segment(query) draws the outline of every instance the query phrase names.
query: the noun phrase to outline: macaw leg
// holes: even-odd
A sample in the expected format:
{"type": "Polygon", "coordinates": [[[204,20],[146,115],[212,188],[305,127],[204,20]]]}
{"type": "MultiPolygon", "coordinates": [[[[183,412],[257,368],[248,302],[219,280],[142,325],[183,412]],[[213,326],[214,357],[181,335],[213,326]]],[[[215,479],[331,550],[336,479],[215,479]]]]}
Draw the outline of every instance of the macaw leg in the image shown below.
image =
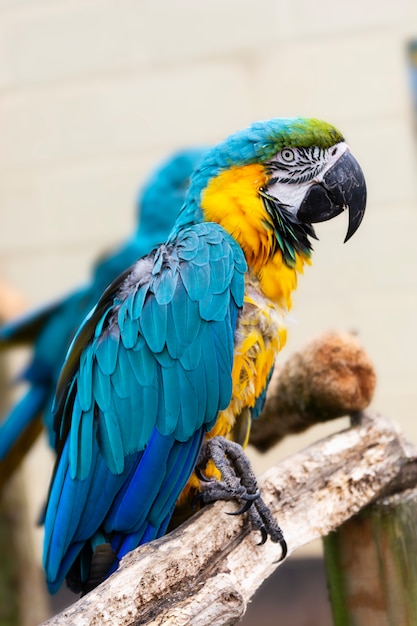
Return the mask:
{"type": "Polygon", "coordinates": [[[286,557],[287,547],[282,531],[261,497],[261,493],[258,488],[256,478],[248,458],[240,445],[221,436],[217,436],[204,442],[196,468],[196,474],[202,481],[201,492],[196,498],[205,505],[219,500],[236,500],[243,503],[239,510],[228,514],[236,515],[248,512],[253,529],[261,531],[261,544],[266,542],[268,535],[273,542],[280,543],[282,551],[281,560],[286,557]],[[211,460],[221,474],[221,480],[208,479],[204,472],[207,465],[211,460]]]}

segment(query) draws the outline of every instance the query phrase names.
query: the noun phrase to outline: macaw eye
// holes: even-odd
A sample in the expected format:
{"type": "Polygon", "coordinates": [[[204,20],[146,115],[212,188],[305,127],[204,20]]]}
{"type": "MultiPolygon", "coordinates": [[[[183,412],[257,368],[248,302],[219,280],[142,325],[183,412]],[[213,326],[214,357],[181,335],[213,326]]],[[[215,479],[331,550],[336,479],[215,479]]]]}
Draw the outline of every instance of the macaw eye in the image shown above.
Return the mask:
{"type": "Polygon", "coordinates": [[[283,149],[281,153],[281,157],[284,162],[292,162],[295,158],[295,156],[293,150],[289,149],[283,149]]]}

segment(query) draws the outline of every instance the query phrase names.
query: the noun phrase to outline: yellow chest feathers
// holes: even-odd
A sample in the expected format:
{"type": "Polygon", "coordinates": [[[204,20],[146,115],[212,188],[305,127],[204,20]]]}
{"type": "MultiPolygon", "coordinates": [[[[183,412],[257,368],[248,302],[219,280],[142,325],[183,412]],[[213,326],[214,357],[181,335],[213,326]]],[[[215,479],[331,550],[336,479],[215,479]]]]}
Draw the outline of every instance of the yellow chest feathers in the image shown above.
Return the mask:
{"type": "Polygon", "coordinates": [[[233,388],[233,394],[231,404],[236,403],[241,408],[252,407],[265,388],[270,371],[279,352],[285,346],[287,334],[285,323],[285,314],[275,305],[256,290],[249,283],[246,290],[244,306],[238,324],[235,336],[235,356],[232,374],[233,388]]]}
{"type": "Polygon", "coordinates": [[[290,267],[284,263],[281,251],[276,248],[276,238],[273,225],[266,211],[258,191],[267,184],[267,175],[263,166],[258,164],[228,169],[212,179],[202,194],[201,204],[205,220],[216,222],[235,238],[242,248],[249,266],[259,281],[261,290],[267,298],[278,304],[283,309],[291,309],[291,294],[297,285],[297,274],[302,273],[304,263],[310,263],[310,259],[304,255],[295,253],[296,261],[294,267],[290,267]]]}
{"type": "Polygon", "coordinates": [[[244,410],[255,406],[257,400],[266,387],[269,375],[277,355],[284,346],[286,342],[285,312],[267,298],[254,286],[258,283],[248,276],[246,285],[244,306],[240,315],[235,335],[235,354],[232,375],[232,398],[229,407],[220,413],[215,426],[208,436],[222,435],[226,437],[234,425],[236,418],[241,415],[244,410]]]}

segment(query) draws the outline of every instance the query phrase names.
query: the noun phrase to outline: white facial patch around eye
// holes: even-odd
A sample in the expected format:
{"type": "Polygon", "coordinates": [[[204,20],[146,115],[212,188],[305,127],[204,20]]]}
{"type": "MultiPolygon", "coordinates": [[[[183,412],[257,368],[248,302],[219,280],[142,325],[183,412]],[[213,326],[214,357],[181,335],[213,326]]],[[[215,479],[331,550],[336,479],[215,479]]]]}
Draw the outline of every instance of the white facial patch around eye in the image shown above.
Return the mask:
{"type": "Polygon", "coordinates": [[[327,172],[348,148],[346,142],[341,142],[328,149],[321,149],[317,147],[307,148],[291,149],[294,158],[290,158],[289,149],[285,149],[277,154],[268,164],[271,172],[270,182],[267,186],[267,193],[274,198],[291,213],[296,214],[304,198],[308,188],[314,183],[320,183],[327,172]],[[284,156],[283,151],[288,151],[284,156]]]}
{"type": "Polygon", "coordinates": [[[332,147],[325,149],[317,147],[301,148],[285,148],[279,152],[269,161],[268,165],[271,172],[271,183],[280,182],[290,184],[298,184],[310,181],[314,179],[318,182],[324,174],[344,152],[347,148],[346,142],[341,142],[332,147]]]}

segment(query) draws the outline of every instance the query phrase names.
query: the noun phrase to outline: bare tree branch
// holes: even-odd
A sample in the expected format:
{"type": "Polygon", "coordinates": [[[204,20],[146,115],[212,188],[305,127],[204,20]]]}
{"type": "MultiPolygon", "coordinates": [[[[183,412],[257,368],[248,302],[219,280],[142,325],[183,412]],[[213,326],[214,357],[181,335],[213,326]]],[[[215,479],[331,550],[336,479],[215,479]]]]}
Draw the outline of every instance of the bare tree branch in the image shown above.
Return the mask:
{"type": "MultiPolygon", "coordinates": [[[[233,505],[217,503],[198,514],[169,535],[135,550],[124,558],[118,571],[100,586],[59,615],[46,622],[44,626],[129,625],[222,626],[235,623],[245,612],[246,605],[258,587],[278,566],[280,547],[269,542],[260,546],[258,534],[250,531],[245,516],[231,517],[224,515],[233,505]]],[[[366,419],[360,424],[327,438],[288,458],[265,473],[262,478],[263,497],[282,527],[291,552],[317,538],[328,534],[377,497],[400,473],[416,455],[391,422],[379,417],[366,419]]]]}

